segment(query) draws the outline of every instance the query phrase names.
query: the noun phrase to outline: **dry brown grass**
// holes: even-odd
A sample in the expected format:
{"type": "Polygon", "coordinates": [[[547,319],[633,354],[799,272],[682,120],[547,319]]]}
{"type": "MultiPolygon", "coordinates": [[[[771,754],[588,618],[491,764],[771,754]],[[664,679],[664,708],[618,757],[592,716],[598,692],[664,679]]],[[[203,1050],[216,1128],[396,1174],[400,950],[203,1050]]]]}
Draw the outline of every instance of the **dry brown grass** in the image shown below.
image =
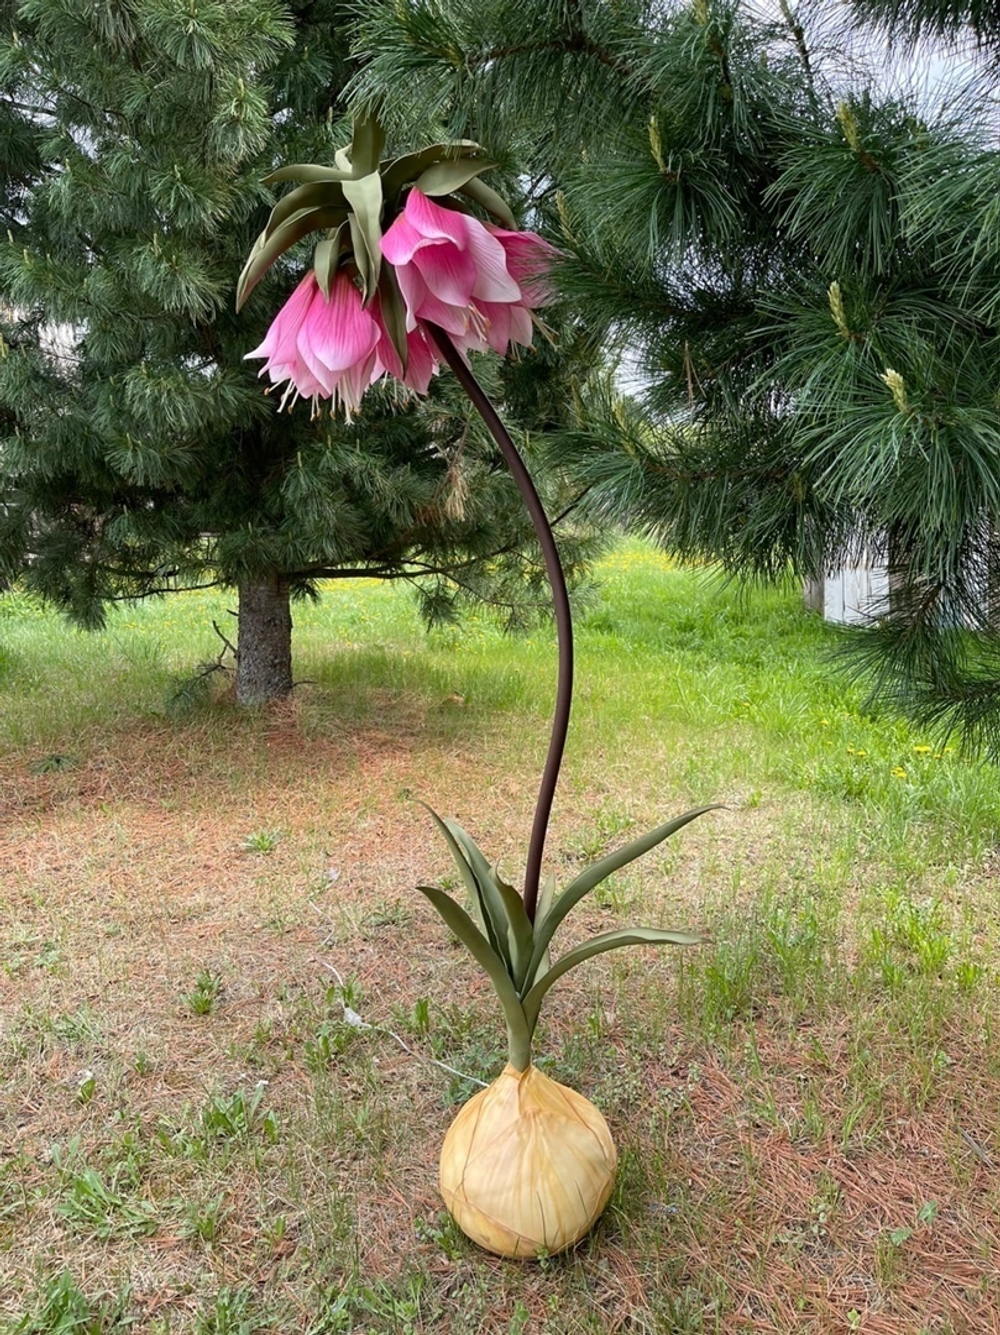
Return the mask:
{"type": "MultiPolygon", "coordinates": [[[[1000,1074],[986,1051],[997,1020],[992,996],[947,1001],[914,1038],[894,1017],[892,1002],[844,997],[811,1016],[773,996],[721,1034],[675,1010],[677,959],[645,956],[592,966],[555,993],[545,1033],[561,1067],[602,1101],[626,1155],[621,1187],[597,1239],[570,1258],[539,1267],[508,1266],[461,1247],[439,1221],[434,1160],[450,1115],[447,1077],[378,1034],[349,1035],[328,1065],[308,1060],[309,1044],[339,1013],[325,995],[333,967],[356,980],[366,1019],[402,1026],[417,997],[431,996],[453,1060],[474,1061],[500,1032],[486,984],[472,975],[409,887],[445,873],[446,857],[413,793],[466,820],[487,805],[498,823],[482,840],[511,857],[529,820],[536,758],[521,751],[522,719],[496,722],[490,776],[477,755],[435,732],[420,701],[387,697],[379,724],[350,733],[319,726],[307,694],[248,720],[228,711],[182,726],[153,720],[87,739],[78,764],[52,773],[34,773],[30,754],[9,755],[0,769],[2,902],[0,1169],[0,1319],[36,1308],[44,1281],[65,1268],[91,1297],[129,1285],[133,1332],[208,1331],[206,1307],[223,1285],[248,1292],[254,1330],[310,1330],[321,1292],[365,1288],[382,1296],[332,1330],[848,1332],[999,1332],[997,1186],[1000,1074]],[[106,1239],[59,1214],[66,1192],[51,1149],[77,1141],[79,1158],[120,1179],[121,1195],[154,1209],[155,1229],[133,1238],[114,1225],[106,1239]],[[203,1158],[168,1149],[162,1137],[195,1129],[210,1098],[251,1091],[263,1079],[278,1133],[211,1142],[203,1158]],[[191,1235],[189,1208],[218,1199],[223,1206],[216,1237],[191,1235]],[[209,1015],[194,1015],[188,998],[204,970],[222,987],[209,1015]],[[268,855],[244,851],[245,837],[264,828],[283,835],[268,855]],[[921,1046],[930,1037],[945,1061],[922,1084],[921,1046]],[[423,1287],[415,1318],[404,1314],[414,1275],[423,1287]],[[96,1082],[89,1101],[78,1095],[87,1070],[96,1082]]],[[[668,895],[644,894],[644,910],[702,916],[702,876],[738,857],[748,869],[775,855],[767,841],[788,838],[790,816],[768,804],[692,828],[668,895]]],[[[551,847],[566,858],[578,812],[600,803],[616,779],[610,764],[599,789],[570,772],[551,847]]],[[[573,928],[581,935],[608,921],[610,910],[592,905],[573,928]]],[[[820,823],[825,813],[801,799],[799,821],[820,823]]]]}

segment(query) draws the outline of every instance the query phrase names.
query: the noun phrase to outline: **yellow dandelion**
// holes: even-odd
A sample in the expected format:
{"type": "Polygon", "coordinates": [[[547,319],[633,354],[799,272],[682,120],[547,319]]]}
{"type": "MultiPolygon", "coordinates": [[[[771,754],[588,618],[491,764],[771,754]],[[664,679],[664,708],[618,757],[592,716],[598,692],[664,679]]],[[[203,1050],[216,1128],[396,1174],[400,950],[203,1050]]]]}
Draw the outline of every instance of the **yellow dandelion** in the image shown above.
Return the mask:
{"type": "Polygon", "coordinates": [[[915,744],[912,749],[917,754],[926,754],[930,753],[932,748],[928,745],[920,744],[915,744]]]}
{"type": "Polygon", "coordinates": [[[903,767],[896,765],[891,772],[894,777],[901,778],[907,777],[907,773],[903,767]]]}

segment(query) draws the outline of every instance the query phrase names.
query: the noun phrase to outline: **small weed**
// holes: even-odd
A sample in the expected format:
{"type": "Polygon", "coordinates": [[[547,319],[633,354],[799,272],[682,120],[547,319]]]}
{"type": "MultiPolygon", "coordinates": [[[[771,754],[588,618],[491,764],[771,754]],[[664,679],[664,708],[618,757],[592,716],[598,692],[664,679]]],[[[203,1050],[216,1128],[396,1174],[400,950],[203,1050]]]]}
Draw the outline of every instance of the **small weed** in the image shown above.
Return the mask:
{"type": "Polygon", "coordinates": [[[303,1045],[303,1060],[311,1073],[317,1074],[343,1055],[358,1036],[359,1030],[342,1020],[321,1020],[312,1037],[306,1039],[303,1045]]]}
{"type": "Polygon", "coordinates": [[[193,1014],[199,1016],[204,1016],[211,1013],[222,990],[222,980],[207,969],[202,969],[196,977],[194,987],[186,997],[187,1002],[193,1014]]]}
{"type": "Polygon", "coordinates": [[[419,1036],[428,1036],[431,1027],[430,1018],[430,1000],[426,997],[416,999],[413,1005],[410,1019],[412,1031],[419,1036]]]}
{"type": "Polygon", "coordinates": [[[232,1288],[227,1286],[220,1289],[213,1299],[196,1314],[193,1329],[194,1335],[252,1335],[254,1327],[249,1312],[252,1290],[248,1287],[232,1288]]]}
{"type": "Polygon", "coordinates": [[[188,1236],[198,1239],[207,1245],[215,1244],[219,1239],[224,1221],[232,1211],[224,1204],[225,1198],[222,1194],[210,1200],[190,1203],[185,1207],[185,1231],[188,1236]]]}
{"type": "Polygon", "coordinates": [[[99,1300],[89,1300],[78,1287],[70,1274],[64,1271],[49,1281],[36,1310],[25,1314],[11,1329],[11,1335],[117,1335],[128,1330],[134,1324],[126,1312],[130,1297],[128,1289],[121,1291],[117,1297],[106,1296],[99,1300]]]}
{"type": "Polygon", "coordinates": [[[96,1078],[93,1072],[88,1069],[80,1073],[76,1091],[76,1099],[80,1104],[85,1105],[89,1103],[95,1094],[97,1086],[96,1078]]]}
{"type": "Polygon", "coordinates": [[[243,1089],[239,1089],[229,1096],[214,1095],[203,1109],[201,1116],[201,1128],[207,1139],[230,1140],[248,1137],[256,1123],[264,1138],[270,1143],[277,1141],[277,1121],[273,1109],[258,1116],[267,1081],[259,1081],[249,1093],[243,1089]]]}
{"type": "Polygon", "coordinates": [[[261,829],[247,835],[242,842],[241,847],[244,852],[262,854],[271,854],[285,836],[286,831],[275,829],[261,829]]]}
{"type": "Polygon", "coordinates": [[[40,774],[57,773],[76,768],[79,763],[76,757],[67,754],[51,753],[40,758],[31,764],[30,769],[33,774],[40,774]]]}
{"type": "Polygon", "coordinates": [[[455,1262],[464,1254],[468,1247],[467,1241],[451,1215],[441,1211],[432,1222],[418,1217],[414,1221],[414,1232],[419,1241],[433,1245],[450,1261],[455,1262]]]}
{"type": "Polygon", "coordinates": [[[150,1202],[133,1200],[118,1190],[117,1177],[109,1183],[94,1169],[83,1162],[78,1141],[74,1139],[64,1152],[57,1146],[52,1149],[52,1160],[60,1178],[60,1195],[55,1207],[58,1214],[73,1227],[96,1238],[128,1237],[135,1238],[155,1232],[157,1227],[154,1208],[150,1202]]]}

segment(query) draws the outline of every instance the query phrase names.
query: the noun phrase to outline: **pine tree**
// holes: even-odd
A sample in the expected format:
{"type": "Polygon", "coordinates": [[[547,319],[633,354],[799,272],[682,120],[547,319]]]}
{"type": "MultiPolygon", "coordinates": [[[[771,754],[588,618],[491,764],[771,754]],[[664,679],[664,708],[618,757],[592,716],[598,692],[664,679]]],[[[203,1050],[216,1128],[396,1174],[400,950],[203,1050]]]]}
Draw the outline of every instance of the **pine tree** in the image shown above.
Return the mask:
{"type": "MultiPolygon", "coordinates": [[[[561,279],[592,335],[628,353],[648,385],[636,401],[591,402],[589,427],[562,440],[559,449],[591,484],[588,501],[598,512],[639,526],[679,553],[715,559],[744,579],[818,575],[864,546],[880,550],[890,566],[890,595],[870,625],[847,641],[854,668],[883,700],[1000,752],[1000,642],[995,627],[1000,585],[1000,429],[995,370],[1000,324],[1000,158],[983,95],[939,113],[911,93],[883,90],[871,69],[842,63],[828,34],[810,35],[810,24],[783,2],[772,20],[738,0],[697,0],[675,6],[506,0],[485,8],[462,0],[392,0],[369,19],[365,40],[379,54],[362,79],[367,96],[391,103],[400,77],[427,108],[518,147],[544,200],[558,196],[566,265],[561,279]]],[[[855,48],[877,60],[879,21],[900,40],[971,31],[994,57],[998,49],[994,8],[932,0],[856,0],[853,12],[870,36],[855,48]]]]}
{"type": "MultiPolygon", "coordinates": [[[[236,278],[274,199],[260,179],[279,162],[328,159],[351,136],[343,90],[351,74],[351,7],[333,0],[226,0],[226,4],[168,0],[6,0],[0,6],[0,163],[4,171],[0,252],[0,569],[54,602],[82,625],[99,625],[108,602],[215,584],[238,588],[237,699],[255,704],[291,689],[291,607],[293,598],[315,594],[322,579],[367,575],[413,582],[429,619],[449,617],[464,599],[487,600],[517,620],[546,599],[526,517],[491,445],[448,376],[440,376],[425,404],[403,403],[372,390],[354,422],[309,416],[308,405],[280,413],[245,361],[309,260],[297,254],[267,275],[239,317],[233,308],[236,278]]],[[[488,382],[511,399],[522,434],[545,435],[551,403],[534,408],[532,356],[518,366],[481,369],[488,382]]],[[[581,366],[540,347],[538,357],[567,393],[581,366]]],[[[554,472],[543,482],[553,509],[571,508],[572,498],[554,472]]],[[[587,544],[572,530],[563,539],[571,567],[587,544]]]]}

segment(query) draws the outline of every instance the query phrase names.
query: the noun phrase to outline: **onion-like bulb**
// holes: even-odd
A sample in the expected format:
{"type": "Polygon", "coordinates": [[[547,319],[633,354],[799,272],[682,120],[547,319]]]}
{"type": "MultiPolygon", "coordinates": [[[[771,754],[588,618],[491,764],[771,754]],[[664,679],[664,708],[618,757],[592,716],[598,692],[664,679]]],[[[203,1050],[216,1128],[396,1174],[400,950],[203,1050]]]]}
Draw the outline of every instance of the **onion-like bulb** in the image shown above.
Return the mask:
{"type": "Polygon", "coordinates": [[[607,1202],[614,1183],[617,1155],[606,1121],[598,1109],[583,1096],[553,1080],[531,1065],[521,1072],[509,1063],[498,1078],[464,1105],[446,1134],[440,1159],[440,1188],[445,1204],[465,1234],[490,1252],[513,1257],[534,1257],[541,1251],[553,1254],[574,1245],[591,1229],[607,1202]]]}

